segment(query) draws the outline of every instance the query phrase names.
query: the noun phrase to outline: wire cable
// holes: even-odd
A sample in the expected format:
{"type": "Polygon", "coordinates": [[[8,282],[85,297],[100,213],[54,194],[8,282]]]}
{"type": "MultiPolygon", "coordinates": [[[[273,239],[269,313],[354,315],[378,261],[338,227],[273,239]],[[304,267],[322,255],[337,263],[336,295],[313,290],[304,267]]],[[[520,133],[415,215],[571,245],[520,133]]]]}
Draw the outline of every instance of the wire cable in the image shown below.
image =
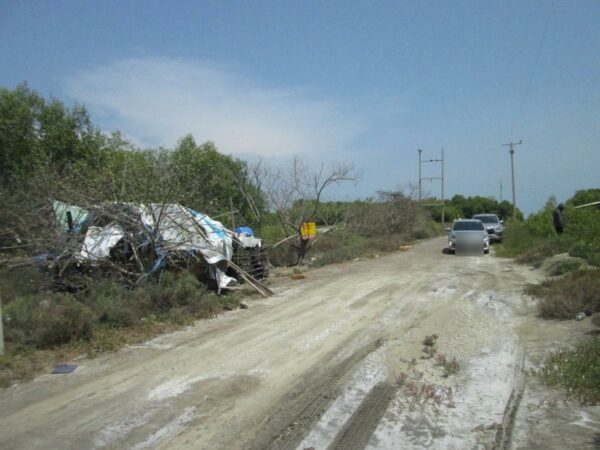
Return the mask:
{"type": "Polygon", "coordinates": [[[520,121],[521,116],[526,102],[529,96],[537,69],[542,51],[545,43],[552,15],[554,8],[555,0],[552,0],[543,32],[542,37],[539,44],[533,66],[529,76],[528,82],[523,96],[520,105],[516,118],[517,118],[513,124],[511,128],[511,138],[515,127],[520,121]]]}

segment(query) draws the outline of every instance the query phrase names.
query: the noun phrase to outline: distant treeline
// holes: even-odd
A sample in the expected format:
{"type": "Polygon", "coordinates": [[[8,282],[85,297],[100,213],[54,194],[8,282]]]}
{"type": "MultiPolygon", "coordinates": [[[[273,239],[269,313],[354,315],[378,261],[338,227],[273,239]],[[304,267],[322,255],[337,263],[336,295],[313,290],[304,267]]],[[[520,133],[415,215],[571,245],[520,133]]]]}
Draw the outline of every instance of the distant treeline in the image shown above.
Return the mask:
{"type": "MultiPolygon", "coordinates": [[[[466,197],[462,195],[454,195],[451,199],[445,201],[445,221],[451,221],[461,218],[470,218],[476,214],[488,213],[497,215],[504,220],[512,218],[513,210],[512,204],[506,200],[499,202],[494,197],[486,197],[480,196],[466,197]]],[[[436,222],[441,222],[442,218],[442,210],[441,206],[428,206],[432,217],[436,222]]],[[[438,199],[434,198],[432,199],[426,199],[421,202],[429,205],[442,202],[438,199]]],[[[518,220],[523,220],[523,213],[517,208],[516,215],[518,220]]]]}

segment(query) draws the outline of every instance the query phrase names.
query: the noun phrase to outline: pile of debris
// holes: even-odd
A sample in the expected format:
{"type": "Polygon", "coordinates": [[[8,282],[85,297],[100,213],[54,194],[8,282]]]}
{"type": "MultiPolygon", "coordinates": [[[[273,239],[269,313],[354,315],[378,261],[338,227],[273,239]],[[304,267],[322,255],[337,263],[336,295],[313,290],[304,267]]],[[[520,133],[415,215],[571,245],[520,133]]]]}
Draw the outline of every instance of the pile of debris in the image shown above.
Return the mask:
{"type": "Polygon", "coordinates": [[[77,275],[84,277],[86,273],[102,271],[115,274],[133,284],[138,284],[151,277],[159,276],[165,270],[189,270],[200,279],[218,290],[235,288],[244,281],[266,296],[273,294],[260,280],[268,277],[268,259],[261,239],[256,238],[250,228],[242,227],[235,232],[227,229],[222,224],[206,215],[176,203],[162,204],[106,203],[92,205],[86,209],[58,201],[52,201],[52,208],[62,239],[61,249],[51,256],[45,255],[40,258],[48,260],[59,282],[75,284],[67,287],[77,288],[77,275]]]}

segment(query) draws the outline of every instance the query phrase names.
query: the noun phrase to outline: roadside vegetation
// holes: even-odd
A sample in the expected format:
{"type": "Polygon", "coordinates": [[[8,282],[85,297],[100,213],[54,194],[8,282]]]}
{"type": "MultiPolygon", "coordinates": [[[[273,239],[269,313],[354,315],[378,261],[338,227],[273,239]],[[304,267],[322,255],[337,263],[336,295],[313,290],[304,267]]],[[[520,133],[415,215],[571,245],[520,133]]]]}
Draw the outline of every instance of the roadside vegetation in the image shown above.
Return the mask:
{"type": "Polygon", "coordinates": [[[498,256],[516,257],[519,262],[539,266],[547,258],[556,254],[567,252],[570,256],[582,258],[590,265],[600,267],[600,209],[593,207],[578,209],[574,207],[600,200],[600,189],[588,189],[579,191],[571,198],[566,201],[566,208],[563,214],[565,222],[565,232],[560,236],[555,233],[552,220],[552,213],[558,203],[553,196],[541,211],[531,215],[524,221],[510,221],[505,231],[503,244],[496,247],[498,256]]]}
{"type": "Polygon", "coordinates": [[[588,316],[600,311],[600,271],[595,269],[579,270],[568,273],[561,277],[548,279],[536,285],[528,285],[525,292],[537,298],[540,316],[547,319],[574,319],[576,315],[583,312],[588,316]]]}
{"type": "Polygon", "coordinates": [[[600,337],[596,336],[580,341],[574,348],[557,352],[548,359],[542,372],[542,378],[549,384],[563,389],[571,396],[576,398],[584,404],[596,405],[600,404],[600,337]]]}
{"type": "Polygon", "coordinates": [[[191,324],[195,319],[211,317],[225,309],[229,310],[237,308],[240,303],[238,295],[219,295],[206,289],[195,276],[187,272],[176,273],[165,273],[161,283],[147,284],[134,289],[128,289],[113,281],[101,280],[91,280],[85,288],[73,293],[54,291],[47,283],[47,279],[33,268],[16,271],[2,269],[0,289],[5,300],[2,306],[6,354],[0,357],[0,386],[5,387],[15,381],[28,379],[41,370],[46,370],[53,365],[81,355],[94,356],[99,353],[117,350],[125,345],[138,343],[158,334],[191,324]],[[29,276],[24,283],[23,276],[29,276]]]}
{"type": "MultiPolygon", "coordinates": [[[[555,233],[551,215],[558,203],[552,196],[540,212],[530,215],[526,221],[511,221],[506,228],[503,243],[495,248],[498,256],[516,257],[516,261],[536,267],[545,266],[547,274],[551,277],[536,285],[527,285],[525,292],[537,299],[540,317],[547,319],[570,320],[592,316],[592,322],[600,326],[599,314],[600,310],[600,209],[594,207],[574,208],[600,199],[600,188],[577,191],[574,196],[567,200],[564,212],[565,230],[561,236],[555,233]]],[[[549,358],[541,372],[543,380],[549,384],[564,389],[569,395],[585,403],[600,404],[600,337],[594,335],[582,339],[572,348],[560,350],[549,358]]]]}
{"type": "Polygon", "coordinates": [[[380,192],[376,197],[353,202],[326,202],[326,194],[333,185],[357,180],[352,164],[312,167],[298,158],[283,166],[273,166],[261,161],[253,164],[220,152],[212,142],[197,143],[191,135],[183,136],[173,148],[139,148],[117,132],[103,133],[94,125],[83,105],[68,106],[55,99],[46,99],[23,83],[14,89],[0,88],[0,257],[0,298],[5,339],[5,355],[0,357],[0,385],[5,386],[77,356],[117,350],[127,343],[139,342],[154,335],[239,306],[239,294],[217,295],[201,282],[192,268],[160,272],[138,284],[127,283],[115,271],[99,270],[92,273],[74,268],[77,278],[65,283],[66,276],[40,260],[59,257],[67,246],[76,247],[82,237],[59,230],[52,212],[52,199],[89,209],[103,202],[181,204],[221,221],[226,227],[249,226],[267,244],[273,265],[291,266],[301,264],[317,266],[396,251],[401,245],[439,233],[441,229],[430,217],[430,212],[414,200],[411,192],[380,192]],[[314,221],[325,233],[318,233],[314,240],[301,240],[301,224],[314,221]]]}
{"type": "Polygon", "coordinates": [[[555,233],[552,222],[552,212],[556,206],[556,200],[552,197],[540,212],[533,214],[524,222],[512,222],[506,227],[504,241],[496,247],[496,255],[516,257],[516,261],[538,267],[549,258],[560,253],[569,254],[565,258],[553,260],[546,269],[547,274],[554,277],[534,286],[527,287],[526,292],[538,299],[540,315],[545,318],[560,319],[573,319],[580,311],[590,315],[600,311],[600,234],[600,211],[596,207],[576,209],[575,206],[589,203],[600,197],[600,189],[590,189],[577,192],[566,204],[564,215],[566,225],[564,233],[560,236],[555,233]]]}

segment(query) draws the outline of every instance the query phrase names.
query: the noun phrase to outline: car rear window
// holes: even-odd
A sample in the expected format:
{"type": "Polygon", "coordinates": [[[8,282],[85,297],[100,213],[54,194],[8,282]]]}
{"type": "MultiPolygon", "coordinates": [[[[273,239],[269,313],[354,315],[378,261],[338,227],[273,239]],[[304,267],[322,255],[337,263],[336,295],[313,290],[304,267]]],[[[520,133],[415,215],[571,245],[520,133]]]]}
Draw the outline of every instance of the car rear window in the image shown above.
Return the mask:
{"type": "Polygon", "coordinates": [[[460,221],[454,223],[453,228],[454,231],[469,231],[474,230],[472,231],[478,230],[480,231],[484,229],[483,224],[479,221],[460,221]]]}
{"type": "Polygon", "coordinates": [[[496,216],[474,216],[473,219],[476,219],[481,221],[484,223],[499,223],[499,221],[496,216]]]}

